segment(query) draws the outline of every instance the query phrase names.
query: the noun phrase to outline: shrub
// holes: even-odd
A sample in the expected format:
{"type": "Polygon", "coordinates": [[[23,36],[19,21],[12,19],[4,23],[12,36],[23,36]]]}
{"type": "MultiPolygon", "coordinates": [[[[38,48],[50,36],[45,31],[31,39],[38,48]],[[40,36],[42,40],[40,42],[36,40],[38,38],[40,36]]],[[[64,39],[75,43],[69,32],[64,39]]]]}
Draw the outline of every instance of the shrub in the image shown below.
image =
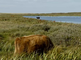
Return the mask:
{"type": "Polygon", "coordinates": [[[46,25],[40,25],[36,24],[38,25],[34,25],[29,28],[29,30],[34,31],[42,30],[47,31],[50,29],[50,26],[46,25]]]}

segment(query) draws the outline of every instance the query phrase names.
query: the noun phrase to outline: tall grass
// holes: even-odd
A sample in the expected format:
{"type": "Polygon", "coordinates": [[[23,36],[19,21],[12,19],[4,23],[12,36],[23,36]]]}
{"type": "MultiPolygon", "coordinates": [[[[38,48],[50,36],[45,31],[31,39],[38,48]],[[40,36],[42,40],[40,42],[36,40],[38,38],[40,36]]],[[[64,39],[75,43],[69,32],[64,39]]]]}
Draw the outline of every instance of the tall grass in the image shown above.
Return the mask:
{"type": "Polygon", "coordinates": [[[21,16],[24,16],[24,13],[23,15],[19,14],[21,15],[17,14],[19,15],[15,14],[1,14],[0,17],[0,60],[81,60],[81,24],[80,24],[64,23],[60,22],[44,21],[43,19],[43,21],[35,19],[29,18],[25,18],[21,16]],[[55,46],[54,48],[47,53],[45,54],[44,52],[42,56],[40,55],[35,54],[33,53],[29,55],[24,54],[20,56],[15,56],[13,55],[14,51],[14,42],[16,37],[26,36],[30,35],[34,35],[36,34],[47,35],[52,41],[55,46]]]}

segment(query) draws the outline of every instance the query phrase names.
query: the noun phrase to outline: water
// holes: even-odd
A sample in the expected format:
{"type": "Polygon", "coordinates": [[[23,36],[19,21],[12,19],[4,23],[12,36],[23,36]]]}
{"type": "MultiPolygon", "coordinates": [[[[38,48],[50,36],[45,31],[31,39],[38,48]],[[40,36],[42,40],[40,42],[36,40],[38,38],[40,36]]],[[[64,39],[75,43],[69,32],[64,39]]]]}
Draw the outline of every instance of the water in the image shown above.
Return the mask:
{"type": "Polygon", "coordinates": [[[81,16],[25,16],[23,17],[29,18],[33,18],[40,17],[41,20],[47,20],[52,21],[61,22],[72,23],[81,24],[81,16]]]}

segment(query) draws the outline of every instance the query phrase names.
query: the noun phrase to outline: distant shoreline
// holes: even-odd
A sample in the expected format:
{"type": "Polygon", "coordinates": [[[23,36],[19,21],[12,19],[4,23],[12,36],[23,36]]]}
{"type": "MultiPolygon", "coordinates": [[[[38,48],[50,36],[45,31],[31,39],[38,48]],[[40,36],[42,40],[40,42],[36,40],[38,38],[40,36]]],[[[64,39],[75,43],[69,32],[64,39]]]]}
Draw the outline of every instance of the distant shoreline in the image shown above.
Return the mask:
{"type": "MultiPolygon", "coordinates": [[[[50,13],[7,13],[10,14],[52,14],[50,13]]],[[[81,13],[81,12],[56,12],[57,13],[81,13]]],[[[4,12],[0,12],[1,13],[6,13],[4,12]]],[[[53,13],[53,12],[52,11],[52,13],[53,13]]],[[[54,13],[55,13],[55,12],[54,12],[54,13]]]]}
{"type": "Polygon", "coordinates": [[[66,13],[0,13],[1,14],[10,14],[15,15],[28,16],[81,16],[81,12],[70,12],[66,13]]]}

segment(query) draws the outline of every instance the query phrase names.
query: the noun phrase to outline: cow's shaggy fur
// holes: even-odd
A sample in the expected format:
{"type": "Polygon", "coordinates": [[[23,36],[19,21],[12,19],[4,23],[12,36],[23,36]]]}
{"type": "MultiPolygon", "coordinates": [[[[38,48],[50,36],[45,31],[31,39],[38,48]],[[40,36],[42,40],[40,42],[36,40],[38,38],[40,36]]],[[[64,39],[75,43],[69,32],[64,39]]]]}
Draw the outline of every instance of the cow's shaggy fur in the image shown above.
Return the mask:
{"type": "Polygon", "coordinates": [[[52,48],[53,48],[53,44],[50,39],[50,38],[44,35],[32,35],[30,36],[25,36],[16,38],[15,43],[15,49],[14,54],[20,54],[25,53],[29,54],[33,52],[41,54],[40,53],[46,52],[52,48]]]}

